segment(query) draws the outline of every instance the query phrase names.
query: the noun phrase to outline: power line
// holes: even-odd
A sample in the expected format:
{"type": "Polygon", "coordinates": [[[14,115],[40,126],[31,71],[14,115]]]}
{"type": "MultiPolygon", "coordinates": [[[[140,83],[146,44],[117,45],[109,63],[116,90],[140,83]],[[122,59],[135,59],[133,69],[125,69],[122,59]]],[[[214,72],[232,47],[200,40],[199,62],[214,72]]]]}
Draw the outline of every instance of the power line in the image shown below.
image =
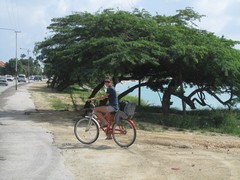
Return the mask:
{"type": "Polygon", "coordinates": [[[9,26],[14,28],[15,29],[20,29],[19,23],[19,19],[17,18],[19,18],[18,13],[19,15],[18,10],[18,5],[16,0],[13,2],[14,1],[5,0],[6,10],[8,15],[9,21],[9,26]]]}
{"type": "Polygon", "coordinates": [[[17,27],[16,28],[16,29],[20,29],[20,23],[19,25],[20,20],[19,22],[19,16],[20,18],[18,11],[19,10],[18,6],[18,2],[19,1],[15,0],[15,11],[14,9],[15,17],[15,22],[17,27]]]}

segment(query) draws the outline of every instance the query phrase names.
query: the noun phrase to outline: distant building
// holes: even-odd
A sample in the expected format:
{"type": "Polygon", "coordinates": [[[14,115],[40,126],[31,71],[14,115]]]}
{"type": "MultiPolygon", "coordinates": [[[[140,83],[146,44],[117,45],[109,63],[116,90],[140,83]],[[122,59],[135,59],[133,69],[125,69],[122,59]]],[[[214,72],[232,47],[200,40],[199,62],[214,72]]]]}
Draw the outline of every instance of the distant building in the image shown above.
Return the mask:
{"type": "Polygon", "coordinates": [[[5,65],[6,64],[2,61],[0,61],[0,67],[4,67],[5,65]]]}

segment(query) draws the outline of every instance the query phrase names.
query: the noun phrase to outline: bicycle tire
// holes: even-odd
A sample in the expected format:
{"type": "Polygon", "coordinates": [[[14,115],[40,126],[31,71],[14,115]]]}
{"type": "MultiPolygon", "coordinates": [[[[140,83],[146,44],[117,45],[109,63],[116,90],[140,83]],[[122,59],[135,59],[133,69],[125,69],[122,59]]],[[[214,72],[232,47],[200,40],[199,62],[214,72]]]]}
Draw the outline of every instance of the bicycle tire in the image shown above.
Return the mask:
{"type": "Polygon", "coordinates": [[[81,143],[86,144],[91,144],[93,143],[98,139],[99,135],[99,128],[97,124],[94,120],[87,118],[82,118],[75,123],[74,128],[74,133],[76,137],[81,143]]]}
{"type": "Polygon", "coordinates": [[[132,145],[135,142],[137,133],[136,134],[136,129],[133,125],[129,120],[122,120],[118,123],[114,122],[112,129],[112,135],[113,139],[117,145],[118,144],[121,147],[128,147],[132,145]]]}

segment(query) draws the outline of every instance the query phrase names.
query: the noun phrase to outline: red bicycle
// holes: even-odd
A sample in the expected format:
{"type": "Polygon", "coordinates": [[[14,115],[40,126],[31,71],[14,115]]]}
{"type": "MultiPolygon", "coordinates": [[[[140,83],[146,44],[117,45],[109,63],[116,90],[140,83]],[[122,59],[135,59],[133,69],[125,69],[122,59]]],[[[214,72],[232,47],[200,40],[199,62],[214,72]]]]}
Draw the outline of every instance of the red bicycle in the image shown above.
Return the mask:
{"type": "Polygon", "coordinates": [[[103,127],[100,122],[100,119],[95,115],[94,110],[95,104],[91,103],[92,108],[91,106],[89,113],[85,117],[78,120],[75,124],[74,129],[74,133],[76,137],[81,143],[85,144],[89,144],[93,143],[98,139],[100,131],[99,129],[102,129],[104,133],[108,134],[106,135],[111,135],[116,144],[117,144],[121,147],[128,147],[132,145],[135,141],[136,139],[136,126],[132,120],[132,115],[128,115],[124,112],[123,111],[119,111],[112,113],[108,113],[104,116],[107,122],[107,127],[103,127]],[[118,117],[118,119],[115,118],[118,117]]]}

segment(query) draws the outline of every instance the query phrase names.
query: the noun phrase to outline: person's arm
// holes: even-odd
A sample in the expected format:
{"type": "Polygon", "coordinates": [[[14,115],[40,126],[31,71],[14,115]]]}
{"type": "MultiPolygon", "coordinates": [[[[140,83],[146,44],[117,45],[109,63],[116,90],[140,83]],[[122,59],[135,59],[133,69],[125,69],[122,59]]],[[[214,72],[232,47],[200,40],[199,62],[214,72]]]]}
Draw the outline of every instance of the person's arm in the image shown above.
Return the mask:
{"type": "Polygon", "coordinates": [[[91,98],[88,99],[88,101],[101,100],[108,98],[109,94],[107,92],[105,95],[97,97],[91,98]]]}

